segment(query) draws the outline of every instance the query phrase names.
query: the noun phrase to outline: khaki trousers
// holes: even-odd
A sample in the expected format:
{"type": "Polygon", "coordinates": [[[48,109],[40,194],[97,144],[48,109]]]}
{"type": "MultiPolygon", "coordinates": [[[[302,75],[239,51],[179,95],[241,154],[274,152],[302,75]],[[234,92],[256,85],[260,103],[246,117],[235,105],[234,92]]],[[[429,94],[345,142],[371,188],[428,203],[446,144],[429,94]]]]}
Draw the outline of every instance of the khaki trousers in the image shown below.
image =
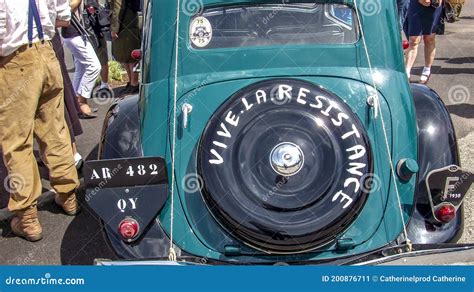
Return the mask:
{"type": "Polygon", "coordinates": [[[50,181],[52,186],[59,195],[69,195],[74,193],[79,184],[78,176],[74,163],[70,135],[65,121],[64,110],[63,81],[59,64],[50,42],[44,42],[22,47],[12,54],[6,57],[0,57],[0,144],[3,151],[3,159],[9,174],[8,180],[5,184],[11,195],[8,207],[11,212],[25,209],[36,204],[38,198],[42,192],[42,186],[37,163],[33,154],[33,138],[37,140],[43,160],[50,172],[50,181]]]}

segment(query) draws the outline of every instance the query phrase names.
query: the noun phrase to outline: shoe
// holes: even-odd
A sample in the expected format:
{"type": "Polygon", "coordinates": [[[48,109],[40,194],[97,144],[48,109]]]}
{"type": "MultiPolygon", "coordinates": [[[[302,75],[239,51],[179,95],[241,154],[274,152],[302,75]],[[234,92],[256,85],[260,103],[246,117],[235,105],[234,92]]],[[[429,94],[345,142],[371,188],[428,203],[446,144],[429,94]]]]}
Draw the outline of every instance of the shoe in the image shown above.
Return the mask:
{"type": "Polygon", "coordinates": [[[78,115],[79,119],[93,119],[98,117],[98,115],[92,112],[90,113],[84,113],[80,112],[78,115]]]}
{"type": "Polygon", "coordinates": [[[427,74],[423,73],[420,78],[419,84],[420,83],[421,84],[427,84],[431,76],[431,73],[427,74]]]}
{"type": "Polygon", "coordinates": [[[128,92],[128,94],[138,94],[139,92],[139,85],[135,85],[137,86],[130,86],[128,92]]]}
{"type": "Polygon", "coordinates": [[[99,110],[96,108],[90,108],[85,98],[79,98],[78,101],[80,107],[80,111],[78,115],[80,119],[92,119],[97,117],[97,114],[94,114],[99,110]]]}
{"type": "Polygon", "coordinates": [[[39,222],[37,215],[37,206],[32,206],[24,210],[16,212],[16,216],[11,220],[11,229],[14,234],[27,240],[33,242],[41,240],[43,236],[42,233],[42,228],[39,222]]]}
{"type": "Polygon", "coordinates": [[[120,95],[130,95],[139,93],[139,85],[135,86],[132,86],[132,85],[128,83],[126,87],[120,92],[120,95]]]}
{"type": "Polygon", "coordinates": [[[56,194],[55,197],[55,203],[62,208],[65,213],[70,216],[74,216],[78,214],[81,210],[81,209],[77,201],[76,196],[75,194],[69,195],[62,195],[56,194]]]}
{"type": "Polygon", "coordinates": [[[78,153],[77,152],[74,156],[75,164],[76,169],[79,171],[82,169],[84,162],[81,155],[78,153]]]}
{"type": "Polygon", "coordinates": [[[130,82],[128,82],[125,87],[121,88],[120,92],[119,90],[119,95],[123,95],[126,94],[131,86],[130,82]]]}

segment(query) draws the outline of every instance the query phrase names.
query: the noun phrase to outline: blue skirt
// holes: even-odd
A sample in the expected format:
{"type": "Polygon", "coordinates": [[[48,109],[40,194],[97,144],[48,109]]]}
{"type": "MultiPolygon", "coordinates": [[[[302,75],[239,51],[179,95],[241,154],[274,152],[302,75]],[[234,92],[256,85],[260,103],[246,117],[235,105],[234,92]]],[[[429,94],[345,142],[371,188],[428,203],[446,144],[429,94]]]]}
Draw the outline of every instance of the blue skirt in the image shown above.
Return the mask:
{"type": "Polygon", "coordinates": [[[437,8],[430,7],[426,7],[418,3],[418,0],[411,0],[409,5],[408,12],[404,24],[404,31],[407,36],[415,36],[430,35],[434,33],[441,34],[444,32],[444,25],[442,21],[443,7],[441,6],[437,8]]]}

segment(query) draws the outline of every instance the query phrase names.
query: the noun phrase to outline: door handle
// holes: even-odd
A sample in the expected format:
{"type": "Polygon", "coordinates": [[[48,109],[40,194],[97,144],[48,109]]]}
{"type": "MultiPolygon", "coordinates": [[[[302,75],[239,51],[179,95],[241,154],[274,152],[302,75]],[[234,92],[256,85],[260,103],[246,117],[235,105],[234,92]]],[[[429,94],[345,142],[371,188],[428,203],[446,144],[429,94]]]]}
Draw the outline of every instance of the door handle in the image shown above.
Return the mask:
{"type": "Polygon", "coordinates": [[[189,116],[192,111],[193,108],[191,104],[186,103],[184,104],[183,104],[181,109],[182,111],[183,121],[183,128],[186,129],[187,129],[189,121],[189,116]]]}

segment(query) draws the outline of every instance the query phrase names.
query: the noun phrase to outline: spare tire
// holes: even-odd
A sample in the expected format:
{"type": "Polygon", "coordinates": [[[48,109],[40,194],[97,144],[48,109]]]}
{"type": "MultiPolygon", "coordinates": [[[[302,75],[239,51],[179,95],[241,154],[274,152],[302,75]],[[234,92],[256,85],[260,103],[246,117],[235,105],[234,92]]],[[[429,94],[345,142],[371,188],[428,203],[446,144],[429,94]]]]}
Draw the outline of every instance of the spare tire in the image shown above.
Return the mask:
{"type": "Polygon", "coordinates": [[[370,189],[370,176],[373,166],[370,144],[365,130],[359,119],[340,98],[318,86],[304,81],[288,79],[273,79],[248,86],[231,96],[214,114],[209,121],[201,138],[198,156],[198,171],[203,180],[203,198],[214,217],[228,232],[247,245],[268,253],[299,253],[315,249],[330,242],[348,227],[363,207],[370,189]]]}

